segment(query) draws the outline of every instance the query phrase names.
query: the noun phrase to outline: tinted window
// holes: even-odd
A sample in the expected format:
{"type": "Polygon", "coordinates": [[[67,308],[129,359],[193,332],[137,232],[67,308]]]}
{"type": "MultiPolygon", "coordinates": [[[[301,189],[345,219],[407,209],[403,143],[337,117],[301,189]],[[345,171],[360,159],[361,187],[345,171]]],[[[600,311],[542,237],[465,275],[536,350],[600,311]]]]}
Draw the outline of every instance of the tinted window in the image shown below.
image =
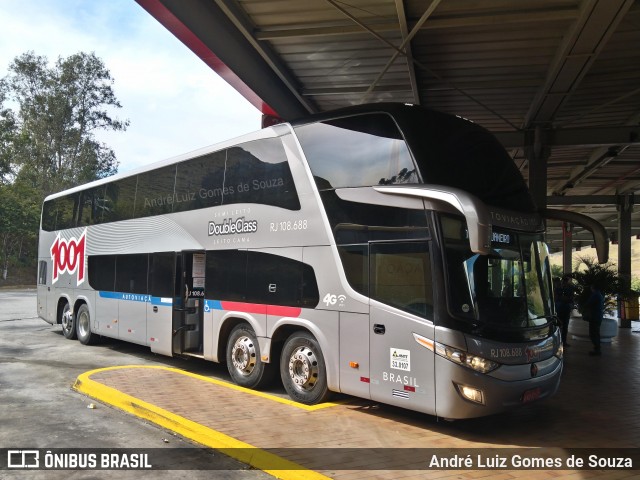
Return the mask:
{"type": "Polygon", "coordinates": [[[368,243],[361,245],[353,245],[339,246],[338,248],[345,273],[350,285],[355,291],[369,297],[369,282],[368,243]]]}
{"type": "Polygon", "coordinates": [[[75,227],[77,223],[78,210],[80,199],[80,193],[75,193],[66,196],[47,201],[43,206],[42,228],[46,231],[61,230],[75,227]]]}
{"type": "Polygon", "coordinates": [[[300,206],[298,197],[283,147],[280,139],[265,139],[244,144],[227,150],[226,168],[224,184],[225,190],[223,204],[248,203],[255,203],[280,207],[292,210],[299,210],[300,206]]]}
{"type": "Polygon", "coordinates": [[[174,194],[175,174],[176,166],[172,165],[147,172],[138,176],[135,210],[135,217],[137,218],[164,214],[172,212],[174,200],[174,194]]]}
{"type": "Polygon", "coordinates": [[[121,255],[117,256],[116,267],[116,283],[115,287],[116,291],[121,292],[143,294],[147,294],[147,282],[148,254],[133,254],[131,255],[121,255]]]}
{"type": "Polygon", "coordinates": [[[217,300],[240,301],[245,301],[247,261],[247,251],[229,250],[231,251],[208,251],[206,254],[206,298],[217,300]]]}
{"type": "Polygon", "coordinates": [[[410,183],[418,183],[418,175],[407,146],[392,118],[385,114],[371,114],[351,117],[297,127],[296,132],[319,189],[410,183]]]}
{"type": "Polygon", "coordinates": [[[371,298],[400,309],[423,317],[432,318],[433,311],[432,274],[427,241],[417,243],[370,243],[370,294],[371,298]]]}
{"type": "Polygon", "coordinates": [[[38,284],[41,285],[46,285],[47,281],[47,262],[45,261],[40,261],[39,263],[38,276],[38,284]]]}
{"type": "Polygon", "coordinates": [[[260,252],[231,250],[231,251],[207,251],[206,297],[210,299],[237,301],[262,304],[305,307],[314,308],[319,302],[319,294],[315,274],[311,266],[285,257],[260,252]]]}
{"type": "Polygon", "coordinates": [[[173,207],[173,212],[185,211],[221,205],[224,191],[223,186],[226,151],[221,151],[177,164],[177,169],[175,191],[175,201],[173,207]]]}
{"type": "Polygon", "coordinates": [[[73,194],[51,200],[45,203],[43,207],[43,230],[50,231],[72,228],[76,226],[76,220],[79,197],[79,193],[73,194]]]}
{"type": "Polygon", "coordinates": [[[94,290],[103,291],[114,291],[115,277],[115,273],[116,255],[104,255],[100,256],[88,256],[88,272],[89,284],[94,290]]]}
{"type": "Polygon", "coordinates": [[[172,252],[166,253],[155,253],[150,255],[149,262],[149,293],[154,296],[161,297],[168,297],[170,298],[174,296],[174,268],[176,255],[172,252]]]}
{"type": "Polygon", "coordinates": [[[137,176],[133,176],[110,183],[106,185],[105,194],[105,201],[103,217],[103,222],[109,222],[123,220],[127,220],[133,218],[135,204],[136,194],[137,176]]]}
{"type": "Polygon", "coordinates": [[[105,185],[102,186],[85,190],[80,193],[80,208],[78,216],[78,226],[87,226],[97,224],[102,222],[103,213],[105,205],[105,185]]]}
{"type": "Polygon", "coordinates": [[[342,200],[334,191],[327,191],[320,193],[337,244],[349,244],[383,240],[429,238],[427,216],[424,210],[416,210],[367,204],[342,200]]]}
{"type": "Polygon", "coordinates": [[[122,179],[84,192],[49,201],[43,205],[42,228],[47,231],[74,227],[79,216],[81,226],[91,225],[204,208],[226,204],[253,203],[275,206],[292,210],[300,210],[300,204],[282,143],[279,139],[263,139],[201,157],[122,179]]]}
{"type": "Polygon", "coordinates": [[[42,229],[46,231],[54,231],[56,222],[56,212],[55,200],[50,200],[44,203],[42,213],[42,229]]]}
{"type": "Polygon", "coordinates": [[[312,267],[301,262],[280,256],[256,252],[249,252],[248,259],[247,292],[247,301],[254,303],[268,304],[273,305],[315,307],[320,300],[314,273],[312,267]]]}

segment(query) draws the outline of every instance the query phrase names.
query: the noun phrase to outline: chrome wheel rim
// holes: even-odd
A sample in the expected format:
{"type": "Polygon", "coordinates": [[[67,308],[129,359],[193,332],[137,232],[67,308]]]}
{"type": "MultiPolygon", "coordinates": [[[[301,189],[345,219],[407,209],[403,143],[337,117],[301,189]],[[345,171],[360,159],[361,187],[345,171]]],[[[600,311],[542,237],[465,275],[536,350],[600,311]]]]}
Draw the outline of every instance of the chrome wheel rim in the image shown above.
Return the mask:
{"type": "Polygon", "coordinates": [[[235,370],[243,376],[247,376],[251,374],[256,366],[257,358],[257,352],[255,344],[252,339],[246,336],[240,336],[235,342],[232,348],[231,360],[235,370]]]}
{"type": "Polygon", "coordinates": [[[319,373],[318,360],[314,351],[305,346],[300,346],[293,351],[289,360],[289,375],[296,390],[303,392],[309,392],[316,386],[319,373]]]}
{"type": "Polygon", "coordinates": [[[69,304],[66,304],[63,310],[61,318],[62,327],[63,331],[67,333],[71,332],[73,325],[73,315],[69,304]]]}
{"type": "Polygon", "coordinates": [[[83,310],[78,318],[78,330],[79,334],[83,337],[87,336],[90,332],[90,321],[89,316],[87,312],[83,310]]]}

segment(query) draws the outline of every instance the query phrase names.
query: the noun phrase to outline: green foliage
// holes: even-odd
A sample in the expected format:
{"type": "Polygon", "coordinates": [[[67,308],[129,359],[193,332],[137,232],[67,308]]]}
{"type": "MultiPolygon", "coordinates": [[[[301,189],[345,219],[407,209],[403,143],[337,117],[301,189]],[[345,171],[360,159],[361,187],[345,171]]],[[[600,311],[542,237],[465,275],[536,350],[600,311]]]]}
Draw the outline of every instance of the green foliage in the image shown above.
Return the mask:
{"type": "Polygon", "coordinates": [[[576,283],[576,301],[579,309],[582,313],[591,293],[590,289],[592,285],[594,286],[601,292],[605,299],[605,309],[609,311],[616,309],[616,298],[621,292],[621,283],[615,265],[611,263],[599,264],[594,258],[586,257],[578,257],[574,270],[572,275],[576,283]]]}
{"type": "Polygon", "coordinates": [[[13,100],[18,106],[18,112],[12,112],[7,120],[13,127],[8,143],[3,150],[11,153],[11,164],[16,179],[40,190],[44,195],[116,173],[117,163],[113,151],[95,139],[94,134],[97,130],[125,130],[129,122],[112,119],[108,110],[121,107],[112,89],[113,80],[101,60],[93,54],[79,53],[66,58],[59,58],[51,69],[45,57],[29,52],[16,58],[9,67],[9,74],[2,81],[3,98],[13,100]]]}
{"type": "Polygon", "coordinates": [[[562,278],[564,274],[562,265],[558,265],[552,264],[551,266],[552,278],[562,278]]]}
{"type": "Polygon", "coordinates": [[[11,264],[35,263],[36,247],[40,210],[39,194],[32,189],[17,183],[5,185],[0,185],[0,267],[2,271],[0,277],[4,280],[11,264]]]}
{"type": "Polygon", "coordinates": [[[37,237],[41,204],[46,195],[116,173],[118,164],[114,152],[95,138],[95,133],[100,130],[125,131],[129,122],[112,118],[110,112],[121,107],[113,91],[113,80],[107,68],[95,54],[80,53],[59,59],[50,67],[47,58],[28,52],[15,58],[9,67],[9,74],[0,81],[0,283],[11,265],[35,269],[37,237]]]}

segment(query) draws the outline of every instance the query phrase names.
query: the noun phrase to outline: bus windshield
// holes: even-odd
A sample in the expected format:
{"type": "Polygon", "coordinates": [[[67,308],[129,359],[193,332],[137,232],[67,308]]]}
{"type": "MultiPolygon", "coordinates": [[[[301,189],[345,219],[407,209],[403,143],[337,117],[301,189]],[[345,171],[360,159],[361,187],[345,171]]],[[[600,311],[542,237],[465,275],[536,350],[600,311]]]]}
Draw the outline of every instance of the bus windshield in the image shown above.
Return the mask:
{"type": "Polygon", "coordinates": [[[547,325],[553,315],[550,265],[548,258],[548,250],[540,234],[526,233],[494,229],[493,234],[491,255],[480,255],[470,251],[464,221],[457,218],[443,217],[442,221],[445,244],[445,258],[448,276],[449,304],[451,312],[458,317],[467,318],[482,325],[504,330],[525,329],[547,325]]]}

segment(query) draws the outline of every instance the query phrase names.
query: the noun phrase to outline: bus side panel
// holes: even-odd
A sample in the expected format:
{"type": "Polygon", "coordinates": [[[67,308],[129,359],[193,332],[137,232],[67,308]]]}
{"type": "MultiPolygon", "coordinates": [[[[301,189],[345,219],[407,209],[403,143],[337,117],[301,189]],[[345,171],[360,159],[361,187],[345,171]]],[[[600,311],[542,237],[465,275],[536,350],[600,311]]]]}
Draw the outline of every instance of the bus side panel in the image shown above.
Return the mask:
{"type": "Polygon", "coordinates": [[[39,260],[38,280],[37,291],[37,304],[39,317],[51,324],[56,324],[56,302],[54,296],[51,292],[51,263],[49,259],[41,258],[39,260]]]}
{"type": "MultiPolygon", "coordinates": [[[[118,300],[119,317],[118,338],[125,341],[145,345],[147,344],[146,340],[147,302],[145,301],[125,299],[118,300]]],[[[140,295],[135,296],[140,298],[140,295]]]]}
{"type": "Polygon", "coordinates": [[[117,298],[110,297],[108,292],[104,292],[97,292],[95,304],[95,318],[94,325],[96,325],[96,333],[105,336],[113,338],[118,338],[119,312],[118,302],[117,298]]]}
{"type": "Polygon", "coordinates": [[[369,315],[345,312],[340,312],[340,361],[339,365],[340,383],[340,392],[364,398],[370,398],[369,331],[369,315]]]}
{"type": "Polygon", "coordinates": [[[147,339],[147,343],[153,352],[169,356],[172,356],[172,326],[173,306],[170,298],[151,297],[151,302],[146,304],[147,308],[147,339]]]}
{"type": "Polygon", "coordinates": [[[373,301],[370,316],[371,340],[370,344],[371,351],[376,353],[371,356],[371,398],[381,402],[430,414],[434,414],[436,399],[434,373],[434,352],[416,340],[414,333],[430,342],[434,339],[434,327],[431,323],[373,301]]]}

